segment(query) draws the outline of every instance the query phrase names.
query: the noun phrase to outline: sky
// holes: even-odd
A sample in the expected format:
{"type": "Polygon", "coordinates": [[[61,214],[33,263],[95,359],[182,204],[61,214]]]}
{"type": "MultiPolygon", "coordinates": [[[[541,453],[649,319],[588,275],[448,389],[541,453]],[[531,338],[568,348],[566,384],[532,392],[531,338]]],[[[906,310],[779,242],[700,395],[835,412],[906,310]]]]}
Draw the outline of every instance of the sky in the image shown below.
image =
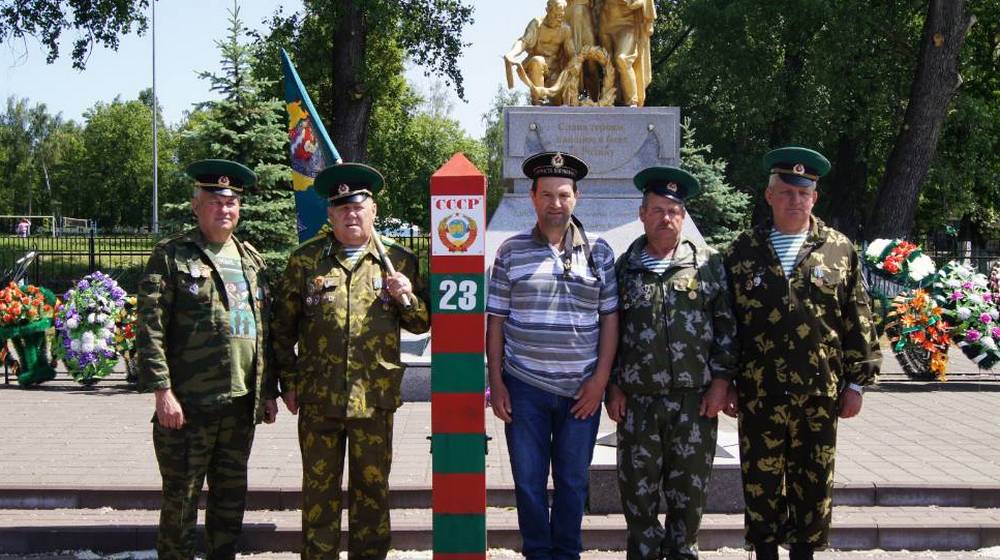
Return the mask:
{"type": "MultiPolygon", "coordinates": [[[[152,40],[149,31],[141,37],[133,34],[122,38],[118,51],[97,47],[91,52],[85,71],[74,70],[68,54],[72,48],[73,32],[66,34],[60,49],[62,56],[53,64],[45,63],[45,52],[37,41],[30,39],[0,44],[0,103],[12,96],[46,104],[50,112],[81,122],[83,113],[98,101],[109,102],[119,95],[125,100],[137,98],[138,92],[152,85],[152,40]]],[[[214,42],[226,36],[232,0],[159,0],[156,13],[156,60],[157,92],[167,123],[177,124],[194,103],[218,97],[196,73],[201,71],[220,72],[219,54],[214,42]]],[[[464,40],[472,44],[464,50],[460,63],[466,91],[466,101],[460,101],[451,89],[454,104],[451,116],[459,121],[471,136],[479,138],[484,130],[482,115],[487,112],[498,88],[505,81],[502,56],[523,31],[529,19],[544,13],[545,0],[467,0],[475,6],[475,23],[465,29],[464,40]]],[[[280,5],[287,15],[301,9],[301,0],[240,0],[240,16],[250,29],[265,30],[263,23],[280,5]]],[[[435,78],[425,78],[423,68],[411,64],[406,75],[419,91],[430,91],[435,78]]]]}

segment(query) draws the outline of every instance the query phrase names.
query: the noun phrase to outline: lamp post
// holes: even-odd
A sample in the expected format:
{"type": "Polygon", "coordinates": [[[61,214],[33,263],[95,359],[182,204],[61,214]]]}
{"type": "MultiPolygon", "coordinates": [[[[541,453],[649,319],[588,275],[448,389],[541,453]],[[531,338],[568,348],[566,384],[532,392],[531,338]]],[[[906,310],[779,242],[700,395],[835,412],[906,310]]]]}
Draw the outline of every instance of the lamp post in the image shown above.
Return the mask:
{"type": "Polygon", "coordinates": [[[152,33],[152,102],[153,158],[153,187],[152,210],[152,231],[155,235],[159,233],[158,213],[158,130],[157,115],[158,109],[156,83],[156,43],[155,30],[156,28],[155,11],[156,0],[151,0],[152,15],[151,19],[152,33]]]}

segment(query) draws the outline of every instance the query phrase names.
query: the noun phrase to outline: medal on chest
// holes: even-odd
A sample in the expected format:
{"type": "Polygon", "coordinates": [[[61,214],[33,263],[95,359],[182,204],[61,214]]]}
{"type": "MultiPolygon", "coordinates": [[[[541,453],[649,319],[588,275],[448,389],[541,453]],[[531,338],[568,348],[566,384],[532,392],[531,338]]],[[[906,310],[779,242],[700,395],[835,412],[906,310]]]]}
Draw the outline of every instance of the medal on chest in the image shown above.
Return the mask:
{"type": "Polygon", "coordinates": [[[812,280],[813,284],[819,287],[825,284],[826,282],[825,274],[823,270],[820,266],[814,266],[812,269],[812,280]]]}

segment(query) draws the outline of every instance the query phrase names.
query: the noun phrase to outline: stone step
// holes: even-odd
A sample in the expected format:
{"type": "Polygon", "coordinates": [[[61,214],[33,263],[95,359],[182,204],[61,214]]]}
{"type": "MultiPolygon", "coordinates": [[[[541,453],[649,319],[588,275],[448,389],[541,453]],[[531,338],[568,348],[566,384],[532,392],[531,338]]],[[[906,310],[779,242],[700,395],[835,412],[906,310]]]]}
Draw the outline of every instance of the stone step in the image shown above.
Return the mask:
{"type": "MultiPolygon", "coordinates": [[[[839,506],[873,507],[936,507],[1000,508],[1000,485],[872,483],[868,484],[839,484],[834,487],[834,503],[839,506]]],[[[75,509],[157,510],[160,503],[160,488],[149,486],[77,486],[73,487],[0,485],[0,509],[40,510],[75,509]]],[[[250,488],[248,495],[248,508],[252,510],[297,510],[301,503],[301,490],[297,488],[258,488],[250,488]]],[[[431,507],[432,489],[425,486],[400,487],[392,487],[389,493],[393,509],[421,509],[431,507]]],[[[491,485],[487,489],[487,505],[498,508],[510,508],[516,506],[513,486],[491,485]]],[[[590,511],[596,514],[620,513],[620,504],[614,512],[603,509],[592,487],[590,511]]],[[[742,507],[714,507],[711,499],[707,513],[741,513],[742,507]]]]}
{"type": "MultiPolygon", "coordinates": [[[[1000,509],[963,508],[867,507],[844,506],[835,509],[831,543],[834,548],[845,550],[970,550],[1000,545],[1000,509]]],[[[40,510],[0,509],[0,552],[21,554],[84,549],[107,553],[149,549],[154,547],[158,515],[152,510],[118,510],[102,508],[40,510]]],[[[247,511],[241,551],[295,552],[300,546],[300,513],[293,511],[247,511]]],[[[392,512],[393,547],[402,550],[429,550],[432,546],[432,515],[429,509],[399,509],[392,512]]],[[[622,515],[586,515],[583,525],[584,548],[590,550],[622,550],[625,545],[625,523],[622,515]]],[[[706,550],[743,546],[743,518],[736,514],[705,514],[700,535],[700,546],[706,550]]],[[[487,512],[488,547],[518,550],[520,544],[515,510],[511,508],[490,508],[487,512]]],[[[203,524],[203,511],[199,516],[199,525],[203,524]]]]}

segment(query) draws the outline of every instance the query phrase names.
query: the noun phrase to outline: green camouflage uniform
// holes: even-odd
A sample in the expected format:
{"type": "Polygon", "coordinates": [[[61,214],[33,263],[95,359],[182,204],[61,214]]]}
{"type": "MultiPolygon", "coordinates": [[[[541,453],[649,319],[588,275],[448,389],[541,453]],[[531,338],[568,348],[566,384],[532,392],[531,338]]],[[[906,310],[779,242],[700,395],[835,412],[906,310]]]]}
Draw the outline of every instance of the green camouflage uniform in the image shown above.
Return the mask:
{"type": "Polygon", "coordinates": [[[827,544],[832,511],[832,491],[839,395],[849,383],[866,386],[875,382],[881,359],[856,251],[849,240],[814,217],[790,278],[786,278],[779,260],[770,243],[771,223],[740,234],[726,253],[726,263],[739,328],[740,368],[736,382],[739,393],[741,462],[744,482],[746,537],[749,544],[778,543],[800,543],[823,549],[827,544]]]}
{"type": "Polygon", "coordinates": [[[163,482],[163,491],[157,549],[160,558],[194,558],[196,543],[195,528],[198,498],[207,475],[209,489],[206,516],[208,558],[234,558],[235,544],[241,532],[247,485],[247,465],[256,423],[263,419],[263,400],[276,396],[276,384],[269,372],[267,321],[270,297],[264,260],[250,244],[235,239],[252,300],[257,337],[253,379],[248,386],[250,394],[233,399],[229,308],[232,304],[221,279],[219,267],[206,251],[206,240],[197,228],[159,242],[153,250],[139,284],[137,342],[140,382],[145,391],[170,388],[182,406],[187,423],[180,430],[162,428],[154,417],[153,441],[163,482]]]}
{"type": "Polygon", "coordinates": [[[425,286],[419,277],[417,259],[412,253],[384,238],[389,260],[413,283],[412,307],[404,310],[384,289],[386,276],[372,239],[352,268],[341,245],[330,233],[309,240],[293,252],[283,277],[272,323],[276,361],[283,390],[295,390],[300,405],[299,436],[303,467],[303,558],[337,558],[340,543],[341,489],[345,448],[349,458],[349,553],[352,558],[384,558],[390,546],[388,479],[390,469],[393,413],[401,404],[400,386],[404,369],[400,359],[400,326],[418,334],[430,329],[425,286]]]}
{"type": "Polygon", "coordinates": [[[620,301],[620,340],[612,382],[627,394],[625,419],[618,426],[619,487],[628,528],[628,558],[698,558],[697,539],[715,453],[718,418],[705,418],[698,413],[702,399],[713,378],[732,379],[736,372],[736,330],[721,256],[713,249],[682,239],[676,250],[674,261],[662,275],[644,267],[640,257],[647,238],[638,238],[616,264],[620,301]],[[659,522],[660,491],[665,495],[667,527],[659,522]]]}

